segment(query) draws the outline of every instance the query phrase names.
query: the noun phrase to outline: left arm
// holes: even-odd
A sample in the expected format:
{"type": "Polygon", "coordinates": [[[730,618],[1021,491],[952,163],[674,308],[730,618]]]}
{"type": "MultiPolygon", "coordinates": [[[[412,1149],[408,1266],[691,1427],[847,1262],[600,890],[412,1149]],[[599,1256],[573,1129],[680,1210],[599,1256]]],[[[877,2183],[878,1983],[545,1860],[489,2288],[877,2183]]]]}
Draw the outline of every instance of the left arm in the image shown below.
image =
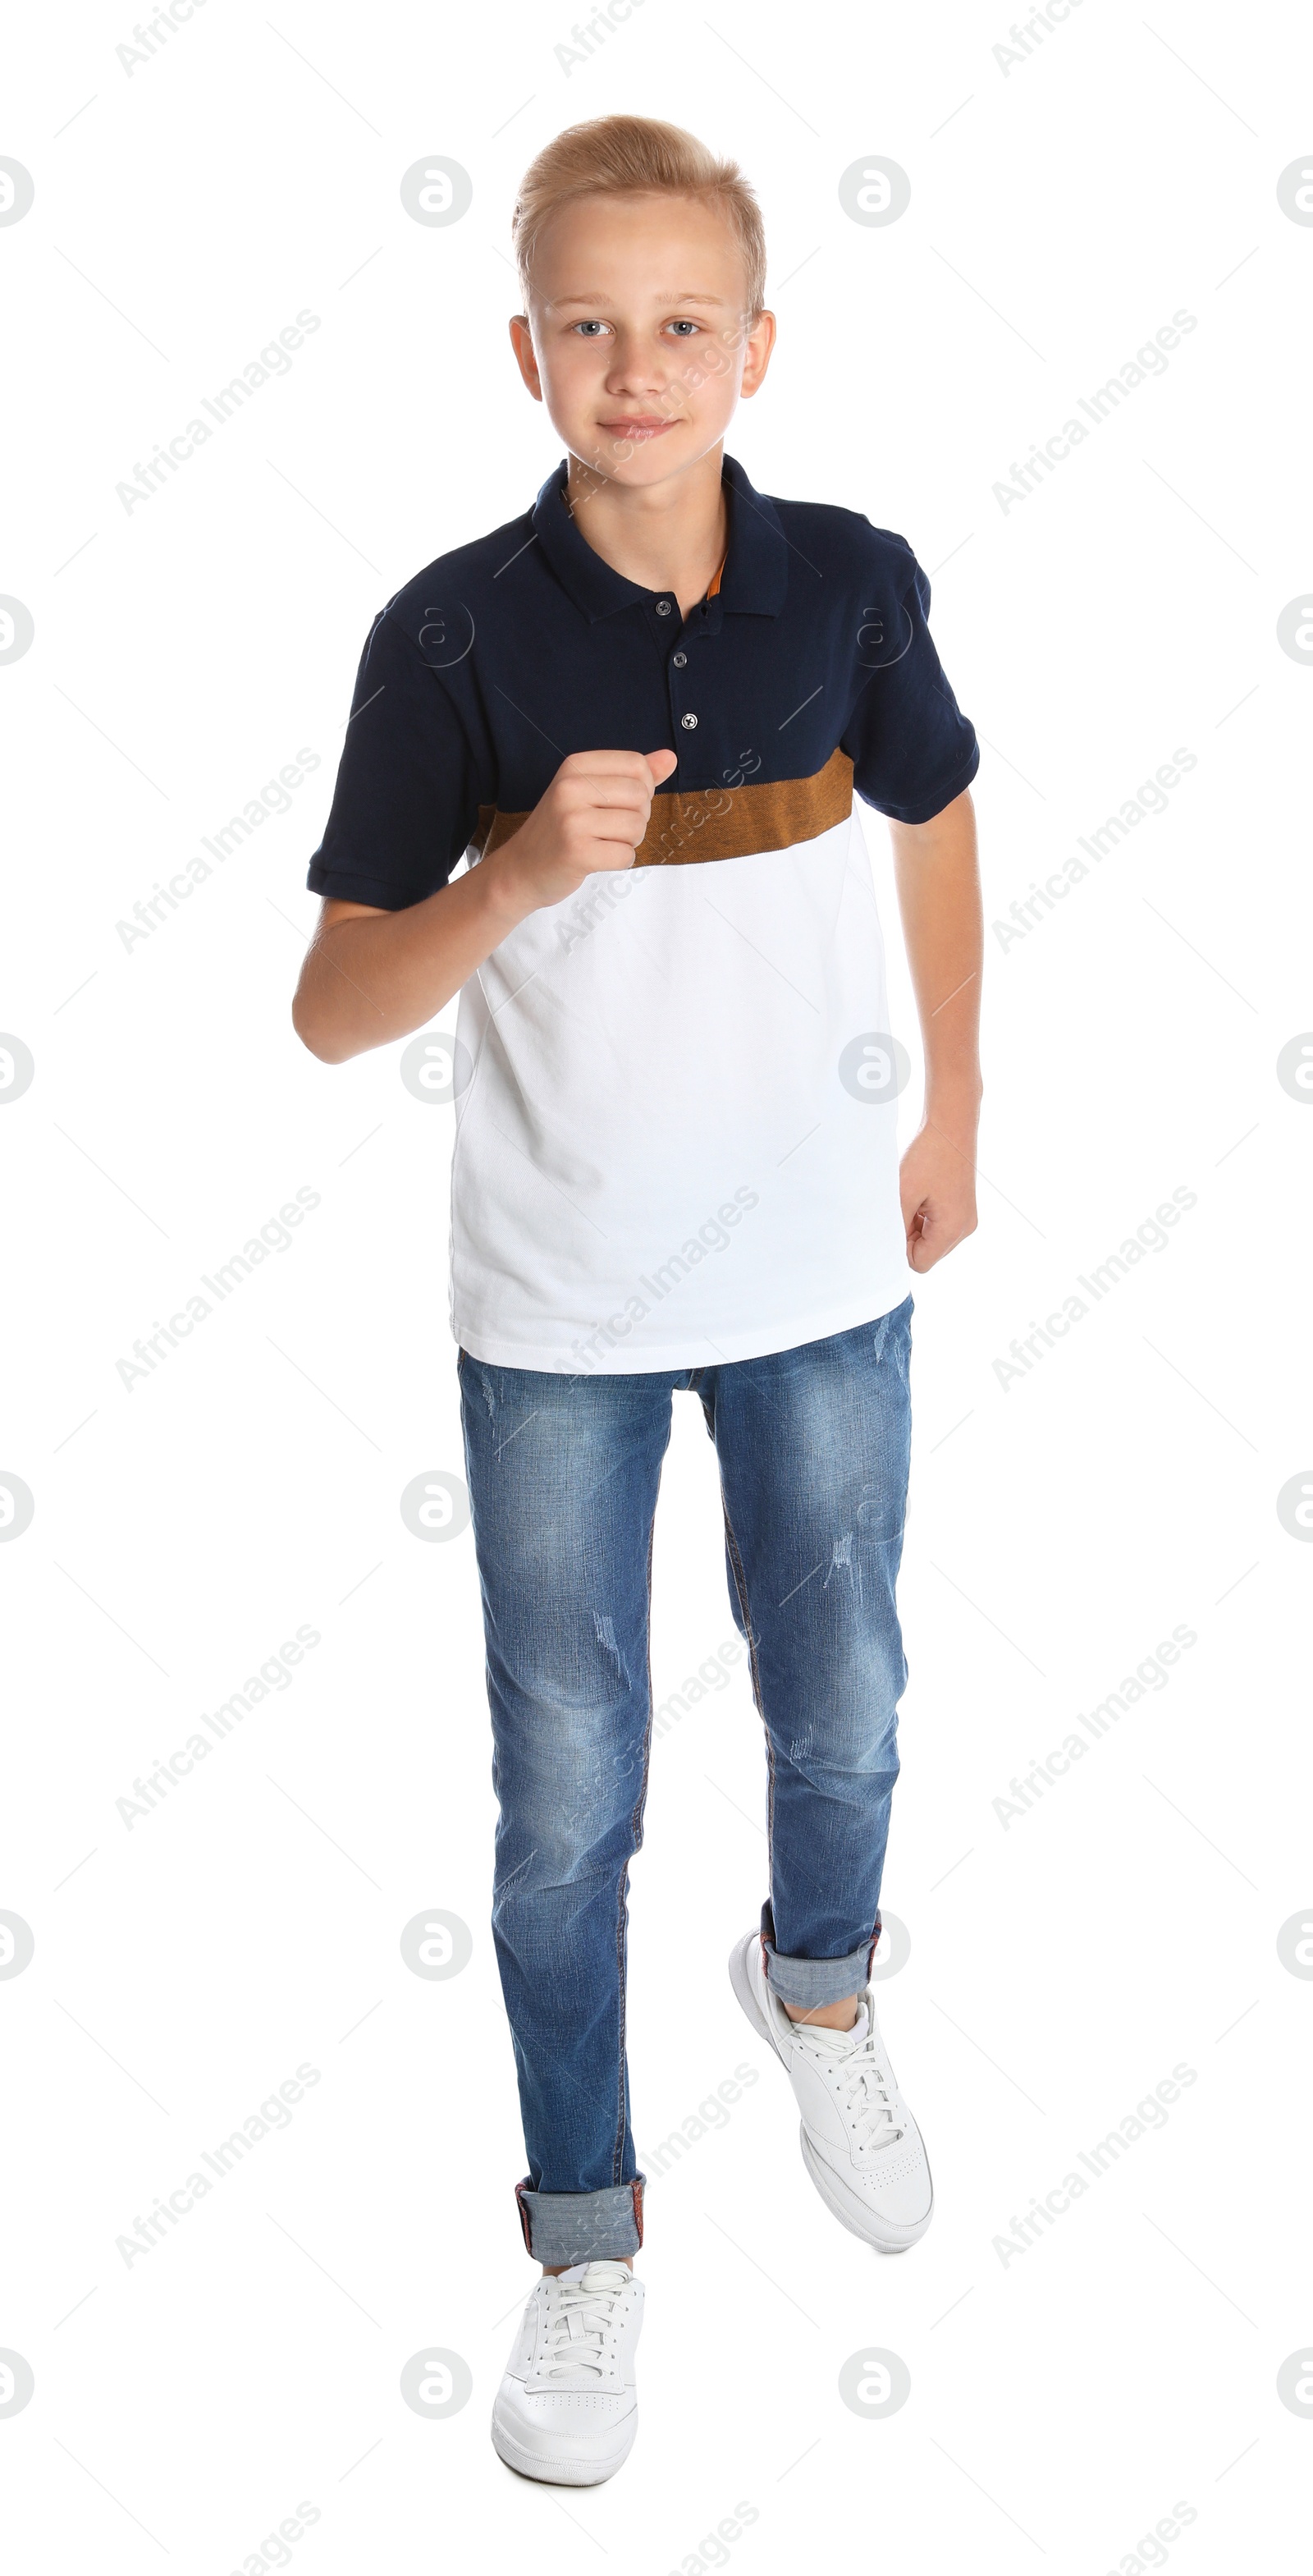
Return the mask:
{"type": "Polygon", "coordinates": [[[900,1182],[909,1266],[924,1273],[976,1228],[975,1147],[982,1088],[978,1046],[983,927],[973,804],[966,790],[929,821],[913,825],[890,820],[896,885],[907,953],[924,1044],[925,1098],[922,1123],[901,1161],[900,1182]]]}

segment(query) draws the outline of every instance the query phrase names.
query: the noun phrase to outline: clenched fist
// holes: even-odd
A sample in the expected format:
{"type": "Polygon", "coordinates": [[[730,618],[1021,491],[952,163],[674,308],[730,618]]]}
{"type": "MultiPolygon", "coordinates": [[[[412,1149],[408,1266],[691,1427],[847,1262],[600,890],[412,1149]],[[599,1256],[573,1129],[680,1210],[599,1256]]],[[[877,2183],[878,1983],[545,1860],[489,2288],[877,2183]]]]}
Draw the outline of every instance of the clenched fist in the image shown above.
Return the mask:
{"type": "Polygon", "coordinates": [[[553,905],[572,895],[586,876],[596,871],[629,869],[645,834],[655,787],[670,777],[677,766],[677,754],[667,749],[644,755],[627,751],[595,750],[568,755],[539,802],[516,833],[493,856],[492,862],[528,910],[553,905]]]}

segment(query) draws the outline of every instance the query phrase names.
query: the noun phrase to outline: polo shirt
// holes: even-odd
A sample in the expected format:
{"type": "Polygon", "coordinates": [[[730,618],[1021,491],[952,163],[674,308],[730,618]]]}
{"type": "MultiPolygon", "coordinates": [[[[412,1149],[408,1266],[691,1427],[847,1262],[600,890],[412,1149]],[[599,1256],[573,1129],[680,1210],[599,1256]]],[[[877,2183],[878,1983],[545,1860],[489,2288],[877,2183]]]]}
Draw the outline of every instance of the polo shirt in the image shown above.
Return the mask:
{"type": "Polygon", "coordinates": [[[525,515],[428,565],[379,611],[364,647],[329,819],[308,873],[311,891],[393,911],[417,903],[506,843],[572,752],[674,749],[679,767],[657,791],[633,869],[593,872],[570,898],[531,912],[493,951],[459,994],[451,1197],[451,1329],[464,1350],[489,1363],[580,1375],[702,1366],[795,1347],[889,1312],[910,1285],[898,1186],[896,1072],[873,880],[853,795],[909,825],[930,819],[970,784],[978,743],[946,680],[927,626],[931,586],[904,539],[843,508],[767,498],[725,457],[728,539],[719,585],[684,618],[674,594],[634,584],[591,550],[566,499],[563,460],[525,515]]]}

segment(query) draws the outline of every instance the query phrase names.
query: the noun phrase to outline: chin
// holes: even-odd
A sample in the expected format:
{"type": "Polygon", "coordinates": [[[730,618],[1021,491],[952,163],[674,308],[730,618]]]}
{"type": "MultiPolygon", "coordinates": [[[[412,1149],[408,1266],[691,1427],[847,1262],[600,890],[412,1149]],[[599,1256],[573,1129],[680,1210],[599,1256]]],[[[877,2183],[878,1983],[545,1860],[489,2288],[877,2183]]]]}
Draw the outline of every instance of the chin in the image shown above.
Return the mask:
{"type": "Polygon", "coordinates": [[[636,449],[626,458],[608,458],[595,468],[610,480],[627,485],[640,485],[659,482],[688,462],[690,454],[690,441],[667,435],[636,449]]]}
{"type": "Polygon", "coordinates": [[[630,483],[639,483],[663,479],[678,461],[678,452],[672,448],[669,442],[662,440],[657,449],[648,448],[637,452],[628,459],[618,461],[605,469],[613,480],[630,483]]]}

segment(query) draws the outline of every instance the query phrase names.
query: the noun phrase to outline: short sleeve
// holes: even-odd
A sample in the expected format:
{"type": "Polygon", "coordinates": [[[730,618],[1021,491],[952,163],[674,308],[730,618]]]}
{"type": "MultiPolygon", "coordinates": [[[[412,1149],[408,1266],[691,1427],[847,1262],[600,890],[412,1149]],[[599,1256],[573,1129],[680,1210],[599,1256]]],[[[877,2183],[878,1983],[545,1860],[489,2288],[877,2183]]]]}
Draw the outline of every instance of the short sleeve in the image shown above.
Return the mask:
{"type": "Polygon", "coordinates": [[[841,749],[853,760],[855,792],[892,819],[910,824],[929,821],[969,785],[979,766],[979,748],[972,724],[959,710],[929,632],[930,582],[901,539],[891,540],[900,551],[899,579],[874,585],[892,606],[865,611],[859,647],[871,656],[870,676],[862,683],[842,739],[841,749]]]}
{"type": "Polygon", "coordinates": [[[412,640],[384,609],[376,618],[362,653],[330,813],[319,848],[311,859],[307,883],[312,892],[389,910],[406,908],[445,885],[475,833],[480,798],[475,759],[456,707],[412,640]]]}

